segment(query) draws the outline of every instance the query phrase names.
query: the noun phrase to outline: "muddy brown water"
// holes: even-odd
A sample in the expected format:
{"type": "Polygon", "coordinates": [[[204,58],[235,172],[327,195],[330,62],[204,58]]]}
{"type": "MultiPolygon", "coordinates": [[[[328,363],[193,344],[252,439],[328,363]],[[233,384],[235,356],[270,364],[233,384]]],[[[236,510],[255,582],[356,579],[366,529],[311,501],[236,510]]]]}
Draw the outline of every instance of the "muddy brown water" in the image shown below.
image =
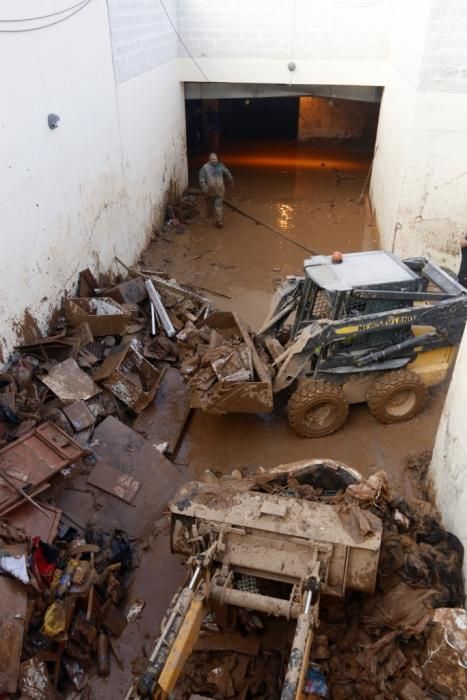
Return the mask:
{"type": "MultiPolygon", "coordinates": [[[[231,146],[219,155],[235,177],[235,186],[228,189],[226,197],[241,208],[272,225],[294,240],[325,253],[338,249],[345,252],[379,248],[378,237],[367,206],[358,202],[370,165],[368,152],[348,148],[299,146],[295,144],[266,142],[258,145],[231,146]]],[[[216,416],[195,412],[176,456],[177,462],[187,465],[191,475],[197,476],[206,468],[224,472],[247,465],[273,466],[277,464],[312,457],[327,457],[344,461],[366,474],[377,469],[386,469],[391,476],[398,479],[407,454],[411,450],[428,449],[432,446],[445,391],[442,387],[432,391],[425,411],[409,423],[386,426],[376,423],[364,405],[351,407],[349,419],[342,430],[331,436],[315,440],[307,440],[296,436],[288,426],[284,404],[278,401],[273,415],[230,415],[216,416]]],[[[302,274],[305,252],[225,206],[225,227],[220,230],[205,218],[204,203],[200,197],[201,216],[188,226],[184,234],[171,236],[152,244],[143,257],[148,267],[170,273],[180,282],[188,282],[227,294],[231,299],[212,297],[217,307],[236,310],[254,330],[258,329],[267,311],[273,291],[287,274],[302,274]]],[[[197,168],[204,162],[201,158],[191,163],[190,183],[197,186],[197,168]]]]}
{"type": "MultiPolygon", "coordinates": [[[[357,204],[371,162],[367,153],[343,148],[315,148],[282,143],[265,143],[232,147],[219,155],[235,176],[235,186],[225,195],[235,204],[307,246],[328,253],[336,249],[346,252],[378,248],[378,238],[366,206],[357,204]]],[[[411,495],[404,468],[408,452],[432,448],[445,391],[442,387],[431,392],[425,411],[412,421],[398,425],[380,425],[371,417],[366,406],[351,406],[348,422],[338,433],[321,439],[307,440],[299,437],[289,428],[284,404],[278,401],[274,415],[206,415],[199,411],[194,412],[174,459],[186,468],[187,480],[196,478],[207,468],[224,473],[250,465],[269,467],[305,458],[320,457],[340,460],[366,474],[385,468],[393,485],[400,493],[411,495]]],[[[143,258],[146,267],[170,273],[179,283],[190,283],[228,294],[232,299],[212,297],[217,307],[224,310],[234,309],[255,331],[264,318],[274,289],[286,274],[302,274],[304,251],[226,207],[224,229],[218,230],[205,217],[204,203],[200,201],[201,215],[188,226],[184,234],[164,236],[149,247],[143,258]]],[[[118,644],[125,665],[121,671],[112,660],[112,675],[107,679],[93,678],[93,694],[102,698],[124,697],[131,679],[131,662],[139,664],[149,655],[169,600],[183,580],[184,573],[179,561],[170,554],[167,535],[149,540],[149,547],[143,554],[130,595],[130,602],[139,596],[147,602],[141,620],[128,626],[118,644]]],[[[197,186],[197,170],[203,160],[191,163],[191,184],[197,186]]]]}

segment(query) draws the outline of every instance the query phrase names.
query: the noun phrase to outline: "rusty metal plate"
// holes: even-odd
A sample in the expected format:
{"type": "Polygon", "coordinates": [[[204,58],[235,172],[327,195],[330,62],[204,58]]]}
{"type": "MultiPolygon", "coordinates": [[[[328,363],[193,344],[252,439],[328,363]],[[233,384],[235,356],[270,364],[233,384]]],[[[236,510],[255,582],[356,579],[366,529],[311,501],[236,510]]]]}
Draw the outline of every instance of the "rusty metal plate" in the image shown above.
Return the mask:
{"type": "Polygon", "coordinates": [[[132,503],[142,483],[135,479],[130,474],[125,474],[103,461],[99,461],[89,476],[87,482],[128,503],[132,503]]]}
{"type": "Polygon", "coordinates": [[[95,419],[89,410],[86,404],[83,400],[79,400],[63,408],[63,411],[67,417],[75,431],[79,432],[93,426],[95,422],[95,419]]]}
{"type": "Polygon", "coordinates": [[[89,375],[84,372],[79,366],[74,359],[70,358],[53,367],[46,376],[41,376],[41,380],[57,397],[63,401],[76,401],[82,399],[88,399],[94,396],[99,392],[99,388],[94,382],[89,375]]]}
{"type": "MultiPolygon", "coordinates": [[[[83,454],[83,450],[63,431],[54,424],[46,422],[24,436],[6,446],[0,450],[0,479],[2,472],[20,488],[24,488],[29,485],[34,489],[44,483],[56,473],[77,459],[83,454]]],[[[14,504],[21,503],[24,499],[4,480],[0,480],[0,514],[4,512],[14,504]]]]}

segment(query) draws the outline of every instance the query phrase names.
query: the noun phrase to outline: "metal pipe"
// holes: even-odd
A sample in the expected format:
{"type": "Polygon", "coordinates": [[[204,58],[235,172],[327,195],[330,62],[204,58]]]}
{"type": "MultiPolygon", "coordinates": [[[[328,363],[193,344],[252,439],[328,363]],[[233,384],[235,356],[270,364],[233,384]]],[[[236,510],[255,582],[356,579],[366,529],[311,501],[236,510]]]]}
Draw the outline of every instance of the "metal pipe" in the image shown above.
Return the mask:
{"type": "Polygon", "coordinates": [[[307,614],[309,613],[311,605],[313,594],[313,593],[310,589],[307,593],[307,594],[304,613],[307,614]]]}
{"type": "Polygon", "coordinates": [[[153,336],[156,335],[156,315],[155,308],[152,302],[150,302],[151,314],[151,332],[153,336]]]}
{"type": "Polygon", "coordinates": [[[291,605],[289,600],[280,599],[259,594],[252,593],[231,588],[225,588],[215,583],[211,585],[210,597],[222,604],[227,604],[273,615],[277,617],[284,617],[287,619],[297,619],[300,614],[300,605],[296,603],[291,605]]]}
{"type": "Polygon", "coordinates": [[[176,335],[176,331],[168,315],[161,298],[152,281],[153,280],[146,280],[145,284],[151,301],[154,305],[159,319],[162,324],[167,335],[170,339],[176,335]]]}

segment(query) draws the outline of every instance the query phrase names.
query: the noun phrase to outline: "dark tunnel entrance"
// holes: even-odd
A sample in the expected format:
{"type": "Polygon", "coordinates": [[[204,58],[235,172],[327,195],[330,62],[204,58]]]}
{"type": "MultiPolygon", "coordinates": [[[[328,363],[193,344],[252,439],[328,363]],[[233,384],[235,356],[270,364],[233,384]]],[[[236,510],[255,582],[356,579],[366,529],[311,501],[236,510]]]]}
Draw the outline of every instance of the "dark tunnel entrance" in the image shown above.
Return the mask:
{"type": "Polygon", "coordinates": [[[370,100],[335,97],[331,91],[329,97],[322,95],[267,96],[223,97],[208,99],[186,99],[186,119],[188,155],[194,156],[228,148],[235,144],[271,141],[324,146],[340,146],[372,151],[375,143],[380,103],[372,94],[370,100]]]}

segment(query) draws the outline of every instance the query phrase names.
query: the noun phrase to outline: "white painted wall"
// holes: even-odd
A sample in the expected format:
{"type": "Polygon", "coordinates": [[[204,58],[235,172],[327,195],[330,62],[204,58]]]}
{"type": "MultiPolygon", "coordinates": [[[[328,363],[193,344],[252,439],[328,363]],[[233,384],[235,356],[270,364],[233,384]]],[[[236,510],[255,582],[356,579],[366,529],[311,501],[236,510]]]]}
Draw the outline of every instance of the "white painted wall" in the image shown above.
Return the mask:
{"type": "Polygon", "coordinates": [[[458,240],[467,220],[467,200],[464,195],[467,178],[466,158],[467,78],[467,5],[453,0],[414,0],[409,4],[401,0],[395,0],[395,10],[392,28],[392,37],[388,58],[390,64],[382,103],[371,187],[371,198],[384,247],[404,256],[423,254],[457,271],[459,260],[458,240]]]}
{"type": "MultiPolygon", "coordinates": [[[[467,393],[467,334],[464,333],[452,379],[441,417],[434,448],[429,472],[430,480],[436,504],[441,514],[445,527],[459,538],[467,552],[467,520],[466,516],[467,498],[467,431],[465,425],[465,397],[467,393]]],[[[464,560],[464,579],[467,585],[467,556],[464,560]]]]}
{"type": "Polygon", "coordinates": [[[255,0],[178,0],[178,28],[185,44],[198,63],[199,67],[188,57],[186,51],[180,45],[180,76],[183,81],[193,81],[295,84],[384,85],[385,62],[389,41],[388,27],[392,0],[385,0],[369,5],[358,0],[255,0]],[[286,68],[290,61],[296,62],[296,69],[292,73],[286,68]]]}
{"type": "MultiPolygon", "coordinates": [[[[0,284],[0,349],[5,360],[14,343],[24,335],[24,316],[35,318],[42,332],[64,293],[75,289],[78,271],[88,266],[96,273],[109,270],[115,255],[133,263],[145,245],[152,227],[161,212],[170,181],[183,188],[187,180],[184,146],[185,136],[183,90],[177,78],[176,54],[177,46],[167,20],[158,15],[154,21],[161,26],[165,37],[156,53],[126,40],[123,34],[112,49],[106,0],[93,0],[82,11],[56,26],[26,33],[0,33],[0,195],[0,218],[3,266],[0,284]],[[46,123],[49,111],[61,116],[60,127],[52,132],[46,123]]],[[[28,17],[58,11],[71,4],[60,0],[45,0],[39,5],[32,0],[3,0],[0,10],[0,18],[28,17]]],[[[118,10],[133,11],[137,16],[143,1],[108,0],[118,24],[118,10]]],[[[39,23],[2,24],[0,28],[22,29],[39,23]]],[[[135,27],[128,25],[135,43],[140,41],[135,27]]]]}

